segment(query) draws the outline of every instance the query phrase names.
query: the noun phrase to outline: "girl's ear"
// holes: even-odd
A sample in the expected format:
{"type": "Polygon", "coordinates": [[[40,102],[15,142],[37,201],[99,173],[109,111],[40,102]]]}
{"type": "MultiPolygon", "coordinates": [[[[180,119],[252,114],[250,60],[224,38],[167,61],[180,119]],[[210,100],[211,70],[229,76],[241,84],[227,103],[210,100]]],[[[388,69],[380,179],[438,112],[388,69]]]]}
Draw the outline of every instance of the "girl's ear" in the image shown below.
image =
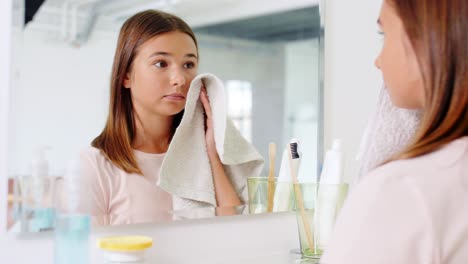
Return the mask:
{"type": "Polygon", "coordinates": [[[130,72],[127,72],[125,75],[123,82],[123,87],[127,88],[131,88],[131,76],[130,72]]]}

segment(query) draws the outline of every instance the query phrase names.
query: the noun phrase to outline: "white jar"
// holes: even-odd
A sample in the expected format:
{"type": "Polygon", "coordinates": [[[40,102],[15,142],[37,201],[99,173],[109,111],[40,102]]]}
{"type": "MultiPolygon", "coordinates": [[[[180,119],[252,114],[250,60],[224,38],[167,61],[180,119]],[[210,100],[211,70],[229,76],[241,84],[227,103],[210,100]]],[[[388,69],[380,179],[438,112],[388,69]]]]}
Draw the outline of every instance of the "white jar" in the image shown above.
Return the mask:
{"type": "Polygon", "coordinates": [[[125,264],[123,263],[142,264],[147,263],[145,251],[152,246],[152,238],[148,237],[138,236],[117,236],[115,237],[108,237],[102,238],[97,240],[97,246],[103,250],[104,263],[109,264],[125,264]]]}

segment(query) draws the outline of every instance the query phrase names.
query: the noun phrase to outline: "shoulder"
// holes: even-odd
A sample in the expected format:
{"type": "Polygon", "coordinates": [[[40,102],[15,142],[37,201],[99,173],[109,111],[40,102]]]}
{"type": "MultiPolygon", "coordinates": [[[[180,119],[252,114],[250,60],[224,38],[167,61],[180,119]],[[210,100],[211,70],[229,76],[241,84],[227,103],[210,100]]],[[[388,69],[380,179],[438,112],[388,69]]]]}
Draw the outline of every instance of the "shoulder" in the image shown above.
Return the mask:
{"type": "Polygon", "coordinates": [[[422,156],[410,159],[394,161],[379,167],[369,173],[365,178],[381,178],[382,180],[385,178],[403,178],[410,177],[414,180],[421,180],[426,181],[432,177],[441,177],[440,172],[444,172],[445,175],[447,171],[455,170],[459,170],[464,166],[466,166],[468,159],[468,137],[463,137],[447,144],[438,150],[422,156]]]}
{"type": "Polygon", "coordinates": [[[468,180],[468,137],[464,137],[453,141],[436,151],[422,156],[410,159],[391,162],[376,169],[369,173],[355,189],[356,194],[363,199],[384,200],[389,198],[395,207],[400,206],[405,207],[412,206],[416,207],[420,210],[424,209],[426,215],[438,215],[438,205],[449,201],[453,195],[463,192],[462,191],[459,183],[468,180]],[[398,197],[406,197],[402,200],[398,197]],[[446,197],[446,199],[441,199],[441,197],[446,197]]]}
{"type": "Polygon", "coordinates": [[[459,201],[461,197],[466,197],[466,189],[460,186],[460,177],[467,178],[468,174],[468,137],[464,137],[450,143],[438,150],[423,156],[411,159],[392,162],[378,168],[367,175],[354,189],[341,212],[334,230],[335,235],[324,259],[325,263],[370,263],[431,263],[431,260],[438,260],[437,249],[440,238],[439,228],[450,228],[443,225],[447,214],[454,215],[458,212],[447,211],[447,204],[459,201]],[[390,248],[393,254],[388,254],[390,248]]]}
{"type": "Polygon", "coordinates": [[[80,164],[81,168],[86,175],[94,175],[103,176],[108,174],[111,175],[115,173],[118,167],[113,164],[110,160],[108,160],[104,153],[100,149],[93,147],[89,147],[81,150],[80,153],[80,164]]]}
{"type": "Polygon", "coordinates": [[[80,165],[88,165],[99,166],[108,165],[112,164],[107,158],[103,151],[97,148],[93,147],[89,147],[82,149],[80,152],[80,160],[82,164],[80,165]]]}
{"type": "Polygon", "coordinates": [[[426,203],[420,199],[417,189],[403,177],[383,173],[375,177],[368,177],[355,187],[346,202],[334,227],[334,234],[324,259],[324,263],[330,264],[347,263],[378,263],[382,264],[393,263],[428,263],[418,261],[408,262],[412,255],[422,255],[425,259],[433,246],[434,238],[431,221],[428,217],[426,203]],[[419,240],[424,243],[412,245],[419,240]],[[389,255],[389,250],[394,253],[389,255]]]}
{"type": "Polygon", "coordinates": [[[81,149],[80,154],[80,158],[83,159],[88,159],[95,160],[103,158],[105,158],[103,154],[100,149],[93,147],[89,147],[81,149]]]}
{"type": "MultiPolygon", "coordinates": [[[[369,215],[382,210],[382,208],[394,207],[395,210],[404,210],[404,207],[410,207],[412,206],[421,208],[421,202],[418,198],[418,190],[411,179],[405,171],[399,171],[392,169],[381,169],[383,170],[376,171],[367,177],[359,184],[353,190],[348,203],[356,209],[362,209],[367,218],[369,215]]],[[[373,217],[382,216],[378,214],[373,217]]]]}

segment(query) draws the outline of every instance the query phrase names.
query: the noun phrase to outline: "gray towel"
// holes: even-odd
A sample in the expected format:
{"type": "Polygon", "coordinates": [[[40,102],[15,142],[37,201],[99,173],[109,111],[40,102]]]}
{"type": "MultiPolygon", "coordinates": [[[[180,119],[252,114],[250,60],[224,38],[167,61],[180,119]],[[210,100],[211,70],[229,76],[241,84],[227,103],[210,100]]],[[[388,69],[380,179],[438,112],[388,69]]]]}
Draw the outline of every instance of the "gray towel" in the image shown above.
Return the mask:
{"type": "Polygon", "coordinates": [[[175,133],[161,167],[158,185],[174,196],[173,205],[174,210],[179,210],[203,206],[216,206],[215,192],[212,173],[206,148],[204,124],[203,107],[199,99],[200,90],[203,83],[205,84],[213,114],[213,122],[216,147],[225,171],[242,201],[247,201],[247,177],[254,176],[259,176],[263,167],[264,160],[255,148],[245,139],[235,127],[232,121],[227,117],[226,102],[223,82],[212,74],[200,74],[192,82],[187,97],[185,112],[180,124],[175,133]]]}
{"type": "Polygon", "coordinates": [[[369,121],[363,137],[361,143],[357,158],[360,163],[360,167],[355,182],[359,181],[369,172],[391,157],[404,149],[411,141],[420,123],[421,116],[420,111],[398,108],[393,104],[386,88],[382,87],[378,98],[376,110],[371,117],[369,121]]]}

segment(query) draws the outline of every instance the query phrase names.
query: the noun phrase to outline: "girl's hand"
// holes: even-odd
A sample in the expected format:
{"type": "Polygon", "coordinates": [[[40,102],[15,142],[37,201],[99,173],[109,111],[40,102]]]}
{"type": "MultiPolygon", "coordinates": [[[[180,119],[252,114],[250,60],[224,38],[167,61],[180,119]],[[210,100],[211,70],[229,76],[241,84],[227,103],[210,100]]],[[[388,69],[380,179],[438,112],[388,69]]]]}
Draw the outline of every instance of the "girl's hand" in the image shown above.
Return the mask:
{"type": "MultiPolygon", "coordinates": [[[[213,176],[214,187],[215,191],[216,203],[218,207],[227,207],[240,205],[242,204],[230,180],[226,174],[222,163],[216,149],[214,134],[212,111],[206,89],[203,85],[200,94],[200,100],[202,103],[204,110],[205,134],[208,156],[213,176]]],[[[218,213],[225,214],[232,213],[230,211],[216,212],[218,213]]]]}
{"type": "Polygon", "coordinates": [[[206,89],[203,85],[199,97],[204,109],[205,134],[205,138],[207,146],[208,155],[211,159],[217,156],[217,152],[214,137],[213,121],[212,116],[212,112],[211,107],[209,102],[209,98],[206,89]]]}

